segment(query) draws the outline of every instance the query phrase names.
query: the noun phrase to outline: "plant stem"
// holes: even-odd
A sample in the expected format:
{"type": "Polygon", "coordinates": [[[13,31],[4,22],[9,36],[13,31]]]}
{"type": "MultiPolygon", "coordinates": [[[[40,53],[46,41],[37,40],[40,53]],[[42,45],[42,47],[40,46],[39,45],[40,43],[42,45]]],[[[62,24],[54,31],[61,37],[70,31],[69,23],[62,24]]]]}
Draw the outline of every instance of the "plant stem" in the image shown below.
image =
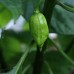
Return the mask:
{"type": "Polygon", "coordinates": [[[57,4],[64,8],[66,10],[70,12],[74,13],[74,7],[71,6],[60,2],[58,1],[57,0],[57,4]]]}
{"type": "Polygon", "coordinates": [[[41,72],[43,61],[43,52],[40,52],[40,48],[37,46],[36,58],[35,59],[33,70],[33,74],[41,74],[41,72]]]}
{"type": "Polygon", "coordinates": [[[56,4],[56,0],[45,0],[44,8],[43,9],[43,13],[45,16],[47,20],[47,23],[50,24],[51,19],[53,11],[54,8],[56,4]]]}
{"type": "Polygon", "coordinates": [[[27,70],[31,67],[31,64],[30,64],[25,68],[24,69],[22,73],[23,74],[25,74],[27,70]]]}
{"type": "Polygon", "coordinates": [[[29,44],[29,48],[26,49],[24,53],[18,63],[17,66],[16,70],[14,74],[18,74],[18,72],[21,66],[25,60],[29,52],[29,49],[30,49],[33,42],[33,41],[29,44]]]}
{"type": "Polygon", "coordinates": [[[44,63],[46,66],[48,70],[49,74],[53,74],[53,72],[50,66],[47,61],[44,61],[44,63]]]}
{"type": "Polygon", "coordinates": [[[23,54],[19,62],[18,62],[16,70],[14,74],[18,74],[18,72],[20,68],[27,56],[29,51],[29,49],[26,49],[25,53],[23,54]]]}
{"type": "Polygon", "coordinates": [[[40,5],[42,0],[39,0],[35,8],[35,10],[39,10],[40,5]]]}
{"type": "Polygon", "coordinates": [[[46,48],[47,43],[47,39],[44,43],[43,47],[42,48],[42,52],[38,46],[37,45],[37,50],[35,60],[33,70],[33,74],[41,74],[42,68],[44,61],[44,52],[46,48]]]}

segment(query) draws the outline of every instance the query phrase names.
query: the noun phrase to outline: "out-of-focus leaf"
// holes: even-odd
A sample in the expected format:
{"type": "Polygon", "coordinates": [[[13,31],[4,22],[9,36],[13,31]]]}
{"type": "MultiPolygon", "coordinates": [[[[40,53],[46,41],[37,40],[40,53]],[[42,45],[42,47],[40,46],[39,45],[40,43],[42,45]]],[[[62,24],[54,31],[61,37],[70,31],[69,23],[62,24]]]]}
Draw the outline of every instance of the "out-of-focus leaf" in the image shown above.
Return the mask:
{"type": "MultiPolygon", "coordinates": [[[[17,67],[16,65],[15,67],[12,67],[14,68],[10,71],[6,73],[1,73],[4,74],[14,74],[17,67]]],[[[20,68],[18,74],[21,74],[22,72],[22,70],[20,68]]]]}
{"type": "MultiPolygon", "coordinates": [[[[20,41],[21,43],[25,44],[29,44],[33,38],[32,37],[29,31],[26,29],[27,30],[17,33],[11,30],[4,30],[2,34],[2,38],[5,34],[5,36],[13,37],[20,41]]],[[[27,26],[27,25],[26,24],[26,26],[27,26]]]]}
{"type": "MultiPolygon", "coordinates": [[[[47,60],[47,62],[49,65],[53,73],[54,74],[70,74],[71,72],[71,70],[74,64],[73,60],[71,59],[72,57],[70,56],[73,56],[69,54],[69,55],[64,53],[62,49],[62,47],[61,49],[57,42],[54,42],[54,41],[50,39],[50,42],[51,40],[52,44],[54,44],[54,46],[61,52],[56,51],[58,50],[54,51],[54,50],[46,52],[44,58],[45,56],[45,60],[47,60]],[[55,43],[56,43],[56,44],[55,45],[55,43]],[[62,53],[62,54],[61,55],[61,53],[62,53]],[[71,57],[71,58],[70,59],[70,57],[71,57]]],[[[46,66],[43,70],[45,73],[46,71],[46,66]],[[44,70],[45,68],[45,71],[44,70]]],[[[46,73],[48,74],[48,72],[46,73]]],[[[54,49],[54,48],[53,47],[53,49],[54,49]]]]}
{"type": "Polygon", "coordinates": [[[6,25],[12,17],[12,15],[10,11],[0,3],[0,28],[3,28],[4,29],[6,25]]]}
{"type": "MultiPolygon", "coordinates": [[[[3,74],[31,74],[32,73],[32,66],[33,66],[33,62],[35,57],[35,52],[29,52],[29,54],[26,56],[26,52],[28,52],[28,50],[25,51],[24,53],[25,53],[21,58],[18,63],[15,67],[13,67],[13,69],[10,71],[6,73],[3,74]],[[18,72],[15,71],[18,69],[18,65],[21,67],[19,68],[18,72]],[[25,58],[25,56],[27,57],[25,58]],[[23,59],[24,57],[25,59],[23,59]],[[22,59],[23,59],[23,60],[22,59]],[[15,72],[16,72],[16,73],[15,72]]],[[[30,49],[29,49],[30,50],[30,49]]]]}
{"type": "Polygon", "coordinates": [[[72,66],[59,52],[54,51],[52,52],[48,52],[45,54],[45,58],[49,64],[53,72],[53,74],[70,74],[70,73],[72,66]]]}
{"type": "Polygon", "coordinates": [[[48,74],[53,74],[53,72],[48,62],[45,60],[43,64],[42,70],[44,71],[41,73],[48,74]]]}
{"type": "MultiPolygon", "coordinates": [[[[74,36],[72,35],[58,35],[58,38],[57,38],[60,44],[64,50],[65,51],[67,49],[74,38],[74,36]]],[[[71,49],[70,48],[70,50],[71,50],[71,49]]]]}
{"type": "Polygon", "coordinates": [[[19,70],[26,58],[29,52],[30,48],[29,46],[28,48],[26,48],[25,52],[24,52],[19,61],[17,64],[17,66],[15,70],[14,74],[18,74],[19,72],[19,70]]]}
{"type": "Polygon", "coordinates": [[[70,55],[71,57],[74,61],[74,41],[73,44],[69,52],[68,53],[69,57],[70,55]]]}
{"type": "MultiPolygon", "coordinates": [[[[34,10],[36,6],[40,0],[27,0],[29,1],[25,0],[21,0],[23,1],[23,15],[28,21],[31,15],[32,15],[34,10]]],[[[42,10],[44,2],[44,0],[42,0],[41,4],[40,5],[40,10],[42,10]]]]}
{"type": "Polygon", "coordinates": [[[4,36],[1,40],[1,45],[3,49],[9,51],[17,53],[22,51],[21,46],[21,44],[16,38],[12,37],[4,36]]]}
{"type": "MultiPolygon", "coordinates": [[[[70,12],[67,11],[61,7],[57,5],[54,9],[53,15],[51,23],[52,27],[56,30],[57,33],[64,34],[74,34],[74,28],[73,30],[74,26],[74,14],[70,12]]],[[[68,4],[74,5],[74,1],[72,0],[60,0],[63,2],[70,3],[68,4]]]]}
{"type": "Polygon", "coordinates": [[[25,31],[29,31],[29,22],[26,22],[23,27],[24,32],[25,31]]]}
{"type": "MultiPolygon", "coordinates": [[[[29,64],[30,66],[28,70],[27,69],[25,73],[23,69],[23,72],[26,74],[32,74],[33,72],[33,65],[35,57],[36,52],[34,51],[30,53],[29,54],[24,62],[23,66],[24,70],[29,64]]],[[[35,47],[35,49],[36,49],[36,48],[35,47]]]]}
{"type": "Polygon", "coordinates": [[[17,38],[16,40],[16,38],[5,35],[6,36],[2,36],[4,37],[0,40],[0,47],[2,48],[2,52],[4,59],[7,64],[9,68],[15,65],[19,59],[22,52],[22,49],[21,44],[18,40],[17,38]]]}
{"type": "Polygon", "coordinates": [[[12,13],[15,20],[19,17],[20,14],[21,16],[22,12],[22,0],[0,0],[0,3],[4,4],[11,12],[12,13]]]}

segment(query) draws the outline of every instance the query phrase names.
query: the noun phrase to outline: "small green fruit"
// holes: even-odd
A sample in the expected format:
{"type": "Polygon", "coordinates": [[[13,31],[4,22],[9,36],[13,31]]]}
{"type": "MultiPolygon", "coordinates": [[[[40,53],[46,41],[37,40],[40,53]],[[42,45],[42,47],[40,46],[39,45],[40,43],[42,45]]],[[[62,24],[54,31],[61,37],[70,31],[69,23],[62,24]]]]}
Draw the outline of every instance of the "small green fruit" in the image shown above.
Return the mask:
{"type": "Polygon", "coordinates": [[[48,33],[49,33],[48,27],[46,19],[43,14],[38,11],[35,11],[33,15],[31,17],[29,23],[30,30],[33,37],[35,41],[39,47],[43,47],[42,46],[47,38],[48,37],[48,33]]]}

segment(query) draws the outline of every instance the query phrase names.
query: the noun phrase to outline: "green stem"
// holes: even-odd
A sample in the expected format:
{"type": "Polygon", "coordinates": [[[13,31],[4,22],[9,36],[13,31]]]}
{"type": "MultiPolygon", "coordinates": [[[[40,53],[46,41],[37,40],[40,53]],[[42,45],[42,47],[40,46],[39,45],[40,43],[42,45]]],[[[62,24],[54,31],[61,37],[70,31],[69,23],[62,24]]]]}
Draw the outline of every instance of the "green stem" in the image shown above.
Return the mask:
{"type": "Polygon", "coordinates": [[[58,1],[57,0],[57,4],[64,8],[66,10],[70,12],[74,13],[74,7],[73,7],[69,5],[67,5],[58,1]]]}
{"type": "Polygon", "coordinates": [[[53,10],[56,4],[56,0],[45,0],[43,11],[43,13],[45,16],[47,20],[47,21],[49,25],[52,17],[53,10]]]}
{"type": "Polygon", "coordinates": [[[39,6],[40,6],[42,0],[39,0],[35,8],[35,10],[39,10],[39,6]]]}
{"type": "Polygon", "coordinates": [[[16,68],[15,74],[18,74],[18,72],[21,66],[27,55],[29,51],[30,50],[26,49],[25,53],[24,53],[19,62],[17,65],[17,70],[16,68]]]}
{"type": "Polygon", "coordinates": [[[43,43],[45,44],[41,47],[38,47],[37,45],[37,50],[35,59],[34,64],[33,70],[33,74],[41,74],[43,64],[44,60],[44,52],[46,48],[47,44],[47,40],[43,43]]]}
{"type": "Polygon", "coordinates": [[[37,50],[35,59],[33,69],[33,74],[41,74],[42,67],[43,63],[43,52],[39,50],[41,49],[37,46],[37,50]]]}
{"type": "Polygon", "coordinates": [[[17,65],[17,66],[16,70],[14,74],[18,74],[18,72],[20,68],[27,56],[29,52],[30,46],[31,48],[32,41],[31,44],[28,46],[29,48],[27,48],[19,61],[17,65]]]}
{"type": "Polygon", "coordinates": [[[43,13],[46,18],[48,25],[49,29],[51,30],[49,31],[56,31],[54,27],[50,24],[51,22],[51,20],[53,13],[54,8],[56,4],[56,0],[45,0],[43,11],[43,13]]]}
{"type": "Polygon", "coordinates": [[[22,73],[23,74],[27,73],[25,72],[28,71],[28,70],[31,66],[31,64],[30,64],[26,67],[25,68],[22,73]]]}
{"type": "Polygon", "coordinates": [[[51,41],[58,50],[69,62],[74,65],[74,61],[68,56],[66,55],[60,46],[60,45],[55,42],[51,39],[50,38],[51,41]]]}
{"type": "Polygon", "coordinates": [[[49,74],[53,74],[53,72],[50,66],[47,61],[44,61],[45,65],[46,65],[49,72],[49,74]]]}

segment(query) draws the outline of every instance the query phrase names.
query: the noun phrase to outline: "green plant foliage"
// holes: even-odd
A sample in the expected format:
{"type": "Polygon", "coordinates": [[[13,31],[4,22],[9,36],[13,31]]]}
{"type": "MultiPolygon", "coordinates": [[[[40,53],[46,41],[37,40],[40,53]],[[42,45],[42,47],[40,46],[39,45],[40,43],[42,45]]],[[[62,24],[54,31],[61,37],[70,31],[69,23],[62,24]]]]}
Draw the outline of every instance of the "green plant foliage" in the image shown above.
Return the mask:
{"type": "Polygon", "coordinates": [[[12,17],[12,15],[10,11],[4,6],[0,3],[0,28],[4,28],[3,29],[5,28],[7,24],[10,20],[12,17]]]}
{"type": "MultiPolygon", "coordinates": [[[[51,69],[53,72],[53,74],[70,74],[71,69],[72,65],[58,52],[57,51],[54,51],[46,53],[46,56],[45,56],[49,65],[50,65],[51,69]]],[[[47,67],[43,68],[45,69],[47,67]]],[[[44,70],[44,71],[45,71],[46,70],[44,70]]]]}
{"type": "Polygon", "coordinates": [[[0,74],[71,74],[74,67],[74,29],[74,0],[41,0],[41,1],[40,6],[38,3],[40,0],[0,0],[0,74]],[[38,5],[40,12],[34,12],[35,8],[36,10],[37,5],[38,5]],[[23,27],[21,31],[17,31],[17,32],[12,29],[13,28],[17,30],[19,28],[20,30],[22,26],[23,27]],[[54,34],[50,38],[50,33],[52,33],[52,32],[58,35],[56,37],[54,34]],[[38,50],[41,49],[36,45],[38,44],[39,46],[43,45],[42,50],[43,51],[38,50]],[[6,30],[7,24],[10,29],[6,30]],[[23,20],[18,18],[21,16],[23,19],[23,20]],[[60,4],[56,1],[58,1],[62,4],[60,4]],[[50,32],[48,35],[48,29],[50,32]],[[20,22],[24,21],[23,24],[20,22]],[[49,26],[49,29],[48,28],[49,26]],[[34,72],[36,73],[33,73],[34,72]]]}
{"type": "MultiPolygon", "coordinates": [[[[70,34],[74,34],[74,28],[73,30],[74,24],[74,20],[73,22],[74,18],[74,13],[72,13],[68,11],[67,11],[61,7],[57,5],[56,5],[54,9],[53,15],[52,19],[51,24],[56,31],[57,33],[61,34],[65,34],[69,35],[70,34]],[[60,19],[60,17],[61,17],[61,18],[60,19]],[[54,22],[53,23],[53,21],[54,21],[54,22]]],[[[67,3],[71,6],[73,6],[72,8],[74,8],[73,2],[74,4],[74,1],[72,0],[62,0],[59,2],[66,3],[67,3]]]]}
{"type": "Polygon", "coordinates": [[[0,0],[0,4],[1,3],[10,10],[12,14],[14,19],[16,20],[19,16],[20,15],[22,14],[22,1],[20,0],[11,0],[13,1],[7,0],[0,0]]]}
{"type": "Polygon", "coordinates": [[[59,39],[60,44],[64,50],[69,49],[68,47],[69,47],[72,42],[74,38],[74,36],[72,35],[65,35],[67,36],[63,35],[59,35],[61,36],[58,36],[58,41],[59,39]]]}
{"type": "Polygon", "coordinates": [[[7,37],[3,37],[1,40],[1,44],[4,50],[7,50],[17,53],[21,51],[21,44],[16,38],[5,36],[7,37]]]}
{"type": "Polygon", "coordinates": [[[6,62],[9,66],[13,66],[17,61],[19,58],[20,53],[22,52],[22,49],[21,49],[21,43],[15,38],[14,37],[5,36],[0,40],[0,46],[2,48],[2,53],[5,60],[6,62]],[[16,60],[14,61],[14,59],[16,60]],[[15,57],[17,57],[15,58],[15,57]],[[18,55],[18,56],[17,55],[18,55]],[[16,59],[17,58],[17,59],[16,59]],[[13,62],[14,62],[14,63],[13,62]]]}

